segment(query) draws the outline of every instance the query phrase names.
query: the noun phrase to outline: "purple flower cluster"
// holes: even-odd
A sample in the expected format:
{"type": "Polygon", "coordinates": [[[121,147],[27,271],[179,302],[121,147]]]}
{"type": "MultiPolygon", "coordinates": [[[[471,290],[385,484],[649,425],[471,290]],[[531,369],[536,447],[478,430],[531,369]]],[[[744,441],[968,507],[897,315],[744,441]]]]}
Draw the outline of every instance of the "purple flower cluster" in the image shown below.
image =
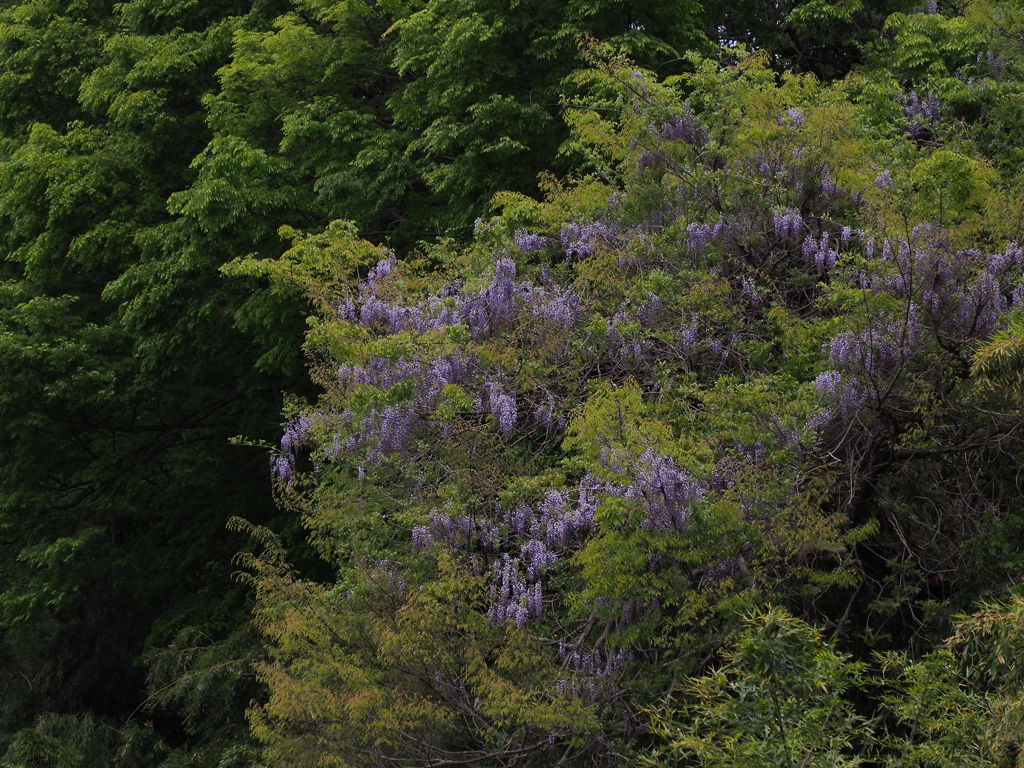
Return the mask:
{"type": "Polygon", "coordinates": [[[623,317],[605,319],[605,339],[607,350],[611,357],[620,363],[629,366],[639,365],[652,346],[651,342],[643,337],[638,329],[630,329],[616,323],[627,319],[623,317]]]}
{"type": "Polygon", "coordinates": [[[486,381],[482,387],[481,408],[486,398],[487,409],[494,417],[503,433],[509,433],[514,429],[518,416],[518,409],[515,394],[507,391],[498,382],[486,381]]]}
{"type": "Polygon", "coordinates": [[[517,230],[515,234],[515,239],[516,247],[523,253],[528,253],[542,250],[549,245],[548,238],[537,234],[531,233],[525,230],[517,230]]]}
{"type": "Polygon", "coordinates": [[[515,289],[517,299],[525,312],[548,326],[561,331],[567,331],[575,325],[580,318],[581,308],[581,299],[569,288],[560,289],[554,286],[542,287],[522,282],[515,289]]]}
{"type": "Polygon", "coordinates": [[[497,624],[513,623],[520,628],[524,627],[531,618],[540,619],[542,612],[542,597],[540,581],[528,586],[520,557],[513,557],[506,553],[494,563],[490,596],[491,604],[488,615],[492,623],[497,624]]]}
{"type": "Polygon", "coordinates": [[[815,379],[816,389],[830,401],[829,407],[810,425],[817,430],[837,420],[847,423],[871,401],[879,408],[896,378],[927,355],[933,338],[946,350],[968,347],[991,336],[998,328],[1001,316],[1023,296],[1024,251],[1014,242],[1000,252],[987,256],[975,249],[954,250],[945,231],[935,225],[917,227],[906,241],[883,240],[879,247],[863,233],[859,233],[870,267],[851,278],[854,285],[866,291],[899,299],[903,309],[873,316],[861,329],[843,331],[821,347],[829,368],[815,379]]]}
{"type": "Polygon", "coordinates": [[[690,252],[695,255],[699,255],[703,253],[709,243],[728,234],[730,228],[724,221],[720,220],[716,224],[712,225],[704,223],[694,222],[689,224],[687,228],[687,245],[690,252]]]}
{"type": "Polygon", "coordinates": [[[642,301],[637,302],[627,299],[622,302],[614,315],[604,320],[604,339],[606,352],[619,363],[628,366],[634,366],[642,363],[653,346],[645,330],[654,327],[663,309],[663,303],[656,294],[649,291],[642,301]]]}
{"type": "Polygon", "coordinates": [[[522,502],[504,515],[507,532],[505,548],[518,548],[518,554],[507,552],[494,564],[491,588],[491,605],[488,614],[492,622],[500,624],[511,621],[521,628],[531,619],[540,618],[542,609],[542,581],[547,572],[555,565],[561,554],[580,544],[592,528],[597,507],[599,485],[588,477],[580,483],[575,500],[568,491],[549,490],[535,507],[522,502]]]}
{"type": "Polygon", "coordinates": [[[780,239],[797,239],[803,227],[803,220],[799,211],[787,207],[775,212],[773,216],[773,228],[775,236],[780,239]]]}
{"type": "Polygon", "coordinates": [[[494,562],[491,574],[489,620],[496,624],[514,623],[518,628],[541,617],[543,605],[542,582],[561,557],[582,545],[587,535],[591,531],[603,486],[588,476],[575,491],[549,489],[535,505],[521,502],[505,512],[502,525],[486,518],[433,510],[425,524],[417,526],[412,530],[412,541],[415,551],[424,551],[438,545],[457,557],[465,557],[479,545],[487,552],[501,553],[494,562]]]}
{"type": "Polygon", "coordinates": [[[706,485],[696,480],[685,471],[677,467],[671,458],[658,455],[648,449],[631,468],[633,482],[621,490],[622,496],[635,502],[643,512],[641,528],[658,532],[684,532],[693,507],[703,499],[707,491],[706,485]]]}
{"type": "Polygon", "coordinates": [[[568,491],[548,490],[540,502],[533,507],[523,502],[505,513],[505,523],[511,536],[539,541],[548,549],[555,552],[563,551],[580,542],[593,527],[594,518],[599,502],[599,494],[603,487],[590,476],[579,483],[575,500],[568,491]]]}
{"type": "Polygon", "coordinates": [[[690,322],[686,325],[682,326],[678,338],[678,342],[681,349],[686,354],[690,353],[697,342],[699,337],[699,319],[696,313],[691,314],[690,322]]]}
{"type": "MultiPolygon", "coordinates": [[[[541,285],[516,280],[516,264],[506,253],[495,257],[493,275],[481,288],[467,291],[460,282],[448,285],[441,292],[413,305],[394,302],[397,263],[392,255],[378,261],[361,284],[357,296],[337,305],[338,318],[384,336],[410,332],[422,333],[463,324],[475,339],[483,339],[521,320],[530,320],[533,330],[547,328],[565,333],[580,320],[581,300],[571,289],[557,287],[546,272],[541,285]]],[[[386,394],[401,384],[409,390],[400,400],[364,412],[359,420],[348,410],[340,416],[342,434],[334,433],[322,447],[326,460],[337,460],[343,450],[363,456],[365,463],[378,463],[388,454],[405,451],[417,426],[428,421],[432,412],[438,407],[445,388],[454,384],[476,395],[480,412],[491,414],[504,434],[513,431],[519,419],[519,405],[516,390],[498,371],[498,378],[488,377],[486,368],[472,355],[448,353],[432,357],[394,359],[374,356],[362,364],[346,363],[338,367],[338,382],[343,391],[352,392],[363,386],[386,394]]],[[[294,448],[306,447],[312,438],[308,418],[302,417],[286,429],[281,455],[274,458],[272,469],[275,477],[290,484],[294,468],[294,448]]],[[[549,426],[565,422],[555,415],[555,404],[550,396],[537,421],[549,426]]],[[[537,246],[535,238],[520,232],[523,246],[537,246]]]]}
{"type": "Polygon", "coordinates": [[[581,259],[592,255],[600,243],[614,244],[618,241],[620,233],[618,225],[612,222],[598,221],[585,222],[571,222],[562,226],[560,238],[562,250],[568,258],[581,259]]]}
{"type": "Polygon", "coordinates": [[[505,255],[496,259],[494,274],[490,284],[482,290],[464,298],[454,317],[468,326],[475,338],[487,336],[501,326],[512,321],[517,311],[515,298],[516,286],[515,282],[516,272],[515,264],[509,256],[505,255]]]}
{"type": "Polygon", "coordinates": [[[932,94],[922,98],[913,90],[908,93],[902,94],[896,99],[904,107],[904,112],[907,122],[907,132],[914,140],[933,136],[941,118],[941,101],[932,94]]]}
{"type": "MultiPolygon", "coordinates": [[[[786,118],[788,118],[788,124],[794,128],[798,128],[802,127],[804,120],[804,110],[796,107],[789,107],[786,111],[786,118]]],[[[780,125],[785,124],[787,121],[780,117],[779,121],[780,125]]]]}
{"type": "Polygon", "coordinates": [[[487,519],[461,514],[452,515],[435,509],[428,517],[427,524],[414,527],[412,533],[412,543],[415,551],[425,551],[436,545],[440,545],[452,552],[468,550],[477,540],[487,551],[497,551],[502,542],[501,535],[497,525],[487,519]]]}
{"type": "Polygon", "coordinates": [[[368,387],[385,394],[398,385],[410,385],[410,393],[401,404],[389,404],[369,410],[360,422],[355,421],[351,411],[342,412],[340,427],[349,433],[343,444],[337,432],[326,448],[324,459],[337,460],[342,447],[350,454],[361,453],[369,463],[377,463],[388,454],[405,451],[415,428],[438,406],[445,388],[450,385],[471,386],[480,378],[481,366],[472,356],[442,355],[428,360],[389,359],[381,357],[370,358],[364,366],[345,364],[338,369],[338,382],[346,390],[351,391],[358,387],[368,387]]]}
{"type": "Polygon", "coordinates": [[[809,234],[802,243],[802,252],[805,262],[809,268],[813,268],[819,275],[831,271],[834,267],[839,255],[835,249],[831,247],[829,234],[826,230],[816,239],[809,234]]]}
{"type": "Polygon", "coordinates": [[[870,392],[877,391],[894,378],[919,353],[923,330],[917,305],[909,302],[905,311],[898,316],[891,315],[879,317],[858,332],[844,331],[823,346],[822,353],[833,367],[819,375],[815,382],[817,391],[832,401],[826,412],[819,416],[813,427],[820,428],[839,416],[844,424],[849,422],[868,401],[870,392]]]}
{"type": "MultiPolygon", "coordinates": [[[[910,241],[895,243],[887,239],[883,241],[875,272],[870,275],[863,273],[857,276],[858,287],[895,295],[914,305],[912,312],[924,311],[930,327],[935,329],[949,342],[959,343],[970,339],[985,340],[995,331],[1001,315],[1010,307],[1021,280],[1024,257],[1017,243],[1011,243],[1002,251],[987,257],[980,251],[972,249],[953,250],[940,229],[920,226],[914,230],[910,241]]],[[[873,243],[866,243],[867,254],[870,259],[876,250],[873,243]]]]}
{"type": "Polygon", "coordinates": [[[408,408],[398,408],[388,405],[363,420],[363,434],[370,437],[370,445],[365,457],[371,462],[379,461],[385,455],[404,451],[407,447],[414,427],[420,419],[415,410],[408,408]]]}
{"type": "Polygon", "coordinates": [[[858,333],[847,331],[841,333],[824,346],[822,354],[827,354],[830,364],[838,368],[850,369],[869,374],[888,374],[906,364],[916,353],[921,334],[921,325],[916,304],[910,304],[905,315],[898,318],[891,317],[874,322],[858,333]]]}
{"type": "Polygon", "coordinates": [[[693,507],[701,502],[710,491],[708,485],[677,466],[672,458],[648,450],[627,464],[621,464],[607,453],[602,454],[602,462],[605,467],[621,477],[620,481],[599,486],[599,490],[606,496],[619,498],[631,501],[640,514],[631,521],[638,523],[641,529],[662,533],[685,533],[693,507]]]}
{"type": "Polygon", "coordinates": [[[280,451],[287,452],[306,446],[313,436],[314,422],[314,417],[307,413],[303,413],[286,424],[280,443],[280,451]]]}
{"type": "Polygon", "coordinates": [[[645,302],[639,305],[634,312],[636,319],[645,327],[652,327],[663,307],[661,299],[654,293],[648,292],[645,302]]]}
{"type": "Polygon", "coordinates": [[[749,277],[745,276],[741,278],[741,293],[745,300],[752,309],[757,309],[761,307],[762,303],[762,298],[760,294],[757,290],[754,281],[749,277]]]}
{"type": "Polygon", "coordinates": [[[271,476],[275,481],[286,483],[287,487],[292,487],[294,482],[295,464],[295,456],[291,452],[284,454],[272,454],[270,458],[271,476]]]}
{"type": "Polygon", "coordinates": [[[593,704],[598,700],[599,696],[607,691],[616,696],[621,692],[614,680],[625,664],[633,660],[633,654],[629,651],[620,651],[604,656],[597,648],[586,651],[574,650],[570,652],[563,643],[559,649],[559,661],[564,669],[573,675],[557,681],[557,691],[560,696],[569,696],[583,700],[586,704],[593,704]]]}
{"type": "Polygon", "coordinates": [[[284,483],[289,487],[293,487],[297,453],[301,450],[309,446],[313,439],[315,422],[319,418],[318,414],[303,413],[289,421],[285,426],[278,451],[271,456],[270,461],[272,479],[284,483]]]}
{"type": "MultiPolygon", "coordinates": [[[[423,333],[460,324],[466,325],[475,338],[487,337],[525,312],[545,322],[553,322],[565,329],[572,325],[578,317],[580,300],[569,288],[561,289],[537,286],[524,281],[516,283],[516,264],[506,253],[495,257],[493,275],[489,283],[476,291],[467,292],[460,285],[453,286],[416,304],[393,303],[387,286],[396,268],[393,256],[380,260],[360,287],[359,296],[339,303],[336,310],[338,319],[358,324],[380,335],[389,336],[408,331],[423,333]]],[[[525,250],[545,246],[539,244],[543,237],[522,233],[521,242],[525,250]]],[[[588,229],[584,228],[582,236],[589,236],[597,231],[595,225],[588,229]]]]}
{"type": "Polygon", "coordinates": [[[997,84],[1001,82],[1003,74],[1008,66],[1008,59],[1004,56],[999,56],[990,50],[983,52],[979,52],[976,58],[976,62],[979,69],[986,71],[989,75],[997,84]]]}
{"type": "Polygon", "coordinates": [[[654,169],[662,169],[665,165],[668,159],[667,152],[663,149],[643,151],[637,156],[636,165],[638,171],[644,171],[654,169]]]}
{"type": "Polygon", "coordinates": [[[830,423],[836,415],[840,416],[843,423],[848,423],[860,410],[864,402],[864,398],[857,380],[842,374],[834,369],[822,373],[815,379],[815,386],[818,392],[831,400],[831,405],[814,419],[810,425],[814,429],[819,429],[830,423]]]}
{"type": "Polygon", "coordinates": [[[692,112],[689,103],[685,103],[683,115],[672,115],[656,126],[651,126],[651,130],[665,140],[670,141],[681,141],[686,144],[698,148],[702,148],[710,142],[710,135],[702,128],[698,119],[692,112]]]}

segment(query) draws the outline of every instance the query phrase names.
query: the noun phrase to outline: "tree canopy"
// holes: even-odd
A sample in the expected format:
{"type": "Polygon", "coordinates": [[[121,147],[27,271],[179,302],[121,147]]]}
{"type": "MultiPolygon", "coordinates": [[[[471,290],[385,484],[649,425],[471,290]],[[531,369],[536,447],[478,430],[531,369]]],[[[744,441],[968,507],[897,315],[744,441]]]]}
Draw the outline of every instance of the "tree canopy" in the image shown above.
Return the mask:
{"type": "Polygon", "coordinates": [[[737,765],[1009,765],[1019,758],[1019,679],[1007,649],[1019,641],[1020,498],[1022,317],[1021,12],[1012,2],[767,4],[476,2],[215,2],[30,0],[0,8],[0,337],[3,476],[0,480],[0,765],[737,765]]]}

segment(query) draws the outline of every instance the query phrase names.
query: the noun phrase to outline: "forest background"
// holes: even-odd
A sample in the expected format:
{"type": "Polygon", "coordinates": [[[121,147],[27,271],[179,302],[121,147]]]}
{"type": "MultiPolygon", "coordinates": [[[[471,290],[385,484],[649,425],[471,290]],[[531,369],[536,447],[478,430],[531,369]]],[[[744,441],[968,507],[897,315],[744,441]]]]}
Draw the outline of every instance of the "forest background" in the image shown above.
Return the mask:
{"type": "Polygon", "coordinates": [[[1024,435],[1024,253],[1024,9],[1018,1],[721,3],[255,0],[36,0],[0,3],[0,466],[0,766],[767,765],[1019,766],[1024,759],[1021,439],[1024,435]]]}

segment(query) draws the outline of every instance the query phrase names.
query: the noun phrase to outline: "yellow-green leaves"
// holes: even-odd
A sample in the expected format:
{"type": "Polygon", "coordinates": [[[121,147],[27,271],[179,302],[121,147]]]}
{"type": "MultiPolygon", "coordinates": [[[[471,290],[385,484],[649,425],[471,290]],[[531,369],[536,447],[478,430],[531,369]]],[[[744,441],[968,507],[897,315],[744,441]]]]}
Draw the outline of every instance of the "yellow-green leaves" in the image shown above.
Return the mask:
{"type": "Polygon", "coordinates": [[[995,180],[994,173],[981,162],[949,150],[941,149],[921,160],[910,172],[910,178],[919,195],[921,217],[925,219],[934,218],[944,224],[955,223],[984,207],[989,195],[991,185],[995,180]]]}

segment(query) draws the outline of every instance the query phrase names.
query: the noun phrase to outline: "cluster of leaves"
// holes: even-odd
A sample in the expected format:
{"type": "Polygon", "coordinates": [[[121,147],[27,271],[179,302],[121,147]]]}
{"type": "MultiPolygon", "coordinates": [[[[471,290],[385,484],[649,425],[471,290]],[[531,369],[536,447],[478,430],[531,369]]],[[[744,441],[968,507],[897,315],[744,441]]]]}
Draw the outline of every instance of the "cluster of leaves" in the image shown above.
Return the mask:
{"type": "Polygon", "coordinates": [[[1020,643],[1022,599],[1014,597],[1009,602],[986,606],[975,615],[959,617],[954,632],[944,645],[915,660],[898,651],[876,655],[873,666],[853,660],[824,638],[822,632],[776,608],[750,615],[734,646],[723,654],[722,665],[709,675],[689,681],[677,702],[652,714],[652,727],[664,742],[640,761],[640,765],[759,766],[795,765],[810,766],[1001,766],[1015,764],[1021,752],[1021,694],[1018,670],[1005,654],[1008,644],[1020,643]],[[879,704],[870,720],[857,712],[851,695],[870,693],[879,704]]]}

